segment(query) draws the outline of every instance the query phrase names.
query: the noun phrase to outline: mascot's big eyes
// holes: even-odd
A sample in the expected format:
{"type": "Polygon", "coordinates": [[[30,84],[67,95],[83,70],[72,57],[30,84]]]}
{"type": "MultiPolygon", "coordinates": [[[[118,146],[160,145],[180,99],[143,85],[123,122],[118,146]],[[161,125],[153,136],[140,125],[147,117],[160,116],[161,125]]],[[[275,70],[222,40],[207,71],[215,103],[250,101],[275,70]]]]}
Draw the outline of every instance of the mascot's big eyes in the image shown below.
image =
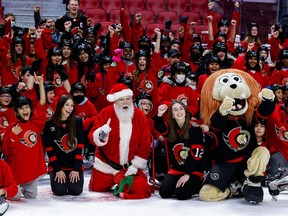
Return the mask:
{"type": "Polygon", "coordinates": [[[223,84],[227,83],[229,79],[228,76],[224,76],[220,78],[220,83],[223,84]]]}
{"type": "MultiPolygon", "coordinates": [[[[236,80],[237,83],[241,83],[242,81],[241,77],[237,76],[238,75],[235,75],[231,76],[231,78],[233,80],[230,80],[235,82],[236,80]]],[[[229,79],[229,76],[224,76],[220,78],[220,82],[221,84],[225,84],[228,83],[229,79]]]]}

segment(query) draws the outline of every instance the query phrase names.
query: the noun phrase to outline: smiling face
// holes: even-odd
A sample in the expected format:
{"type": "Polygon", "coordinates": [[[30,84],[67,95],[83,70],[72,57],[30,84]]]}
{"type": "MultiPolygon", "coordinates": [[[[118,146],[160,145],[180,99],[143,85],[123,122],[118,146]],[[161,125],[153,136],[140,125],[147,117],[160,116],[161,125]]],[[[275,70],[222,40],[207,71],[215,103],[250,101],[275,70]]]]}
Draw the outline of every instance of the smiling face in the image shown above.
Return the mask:
{"type": "Polygon", "coordinates": [[[130,96],[126,96],[128,97],[122,97],[115,101],[116,106],[123,111],[128,111],[129,106],[133,105],[132,104],[132,97],[130,96]]]}
{"type": "Polygon", "coordinates": [[[83,50],[82,50],[79,55],[79,57],[80,61],[85,63],[88,62],[89,58],[89,57],[88,53],[83,50]]]}
{"type": "Polygon", "coordinates": [[[123,54],[124,58],[128,60],[132,58],[132,49],[130,48],[124,48],[123,50],[123,54]]]}
{"type": "Polygon", "coordinates": [[[211,74],[219,70],[220,69],[220,65],[216,62],[212,62],[208,64],[208,70],[210,74],[211,74]]]}
{"type": "Polygon", "coordinates": [[[232,73],[226,73],[221,75],[216,79],[215,84],[213,90],[213,99],[217,100],[218,101],[223,101],[227,97],[233,98],[234,99],[234,103],[231,111],[230,112],[231,115],[235,116],[244,114],[247,111],[248,107],[247,99],[251,96],[251,93],[244,80],[240,75],[230,72],[232,73]]]}
{"type": "Polygon", "coordinates": [[[177,103],[176,103],[172,105],[172,118],[174,118],[178,124],[179,125],[183,125],[185,121],[186,113],[184,108],[181,104],[177,103]]]}
{"type": "Polygon", "coordinates": [[[278,103],[283,102],[283,90],[281,89],[279,89],[274,92],[277,104],[278,103]]]}
{"type": "Polygon", "coordinates": [[[55,94],[54,95],[54,90],[50,90],[52,91],[48,91],[46,95],[47,99],[47,102],[51,104],[54,102],[54,98],[55,94]]]}
{"type": "Polygon", "coordinates": [[[69,58],[72,52],[71,48],[68,46],[63,46],[62,49],[62,51],[64,59],[65,59],[69,58]]]}
{"type": "Polygon", "coordinates": [[[141,99],[139,105],[139,109],[144,112],[145,115],[148,115],[152,108],[152,104],[150,100],[146,99],[141,99]]]}
{"type": "Polygon", "coordinates": [[[27,121],[31,118],[30,117],[32,111],[29,105],[27,104],[25,105],[24,105],[21,107],[17,109],[17,113],[23,120],[27,121]]]}
{"type": "Polygon", "coordinates": [[[65,103],[61,110],[61,120],[67,120],[67,119],[70,115],[72,112],[74,108],[74,103],[72,99],[68,99],[65,103]]]}
{"type": "Polygon", "coordinates": [[[70,16],[74,17],[75,16],[76,16],[79,10],[79,4],[77,0],[70,0],[69,5],[68,3],[67,8],[69,12],[70,16]]]}
{"type": "Polygon", "coordinates": [[[248,63],[251,68],[255,68],[257,64],[257,57],[254,56],[248,59],[248,63]]]}
{"type": "Polygon", "coordinates": [[[60,65],[62,62],[62,56],[60,55],[55,55],[51,56],[51,61],[53,65],[57,65],[56,64],[60,65]]]}
{"type": "Polygon", "coordinates": [[[12,98],[10,94],[3,93],[5,94],[1,94],[0,97],[0,105],[5,106],[5,107],[9,105],[11,101],[12,98]]]}
{"type": "Polygon", "coordinates": [[[263,138],[264,135],[266,130],[265,125],[264,125],[260,123],[256,123],[254,128],[255,134],[257,138],[263,138]]]}
{"type": "Polygon", "coordinates": [[[142,56],[141,56],[138,61],[138,66],[141,71],[144,71],[146,69],[147,63],[146,57],[142,56]]]}

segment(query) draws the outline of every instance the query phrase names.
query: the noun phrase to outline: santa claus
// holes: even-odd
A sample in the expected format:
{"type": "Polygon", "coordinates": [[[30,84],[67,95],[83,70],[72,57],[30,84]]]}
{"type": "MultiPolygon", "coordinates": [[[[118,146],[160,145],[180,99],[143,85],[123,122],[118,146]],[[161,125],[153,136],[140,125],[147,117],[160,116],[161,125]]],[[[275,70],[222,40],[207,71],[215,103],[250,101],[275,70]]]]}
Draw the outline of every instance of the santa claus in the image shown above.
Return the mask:
{"type": "Polygon", "coordinates": [[[107,96],[107,100],[115,103],[103,109],[96,119],[94,125],[89,134],[90,141],[97,146],[95,153],[95,159],[90,181],[89,186],[90,190],[99,192],[110,191],[113,186],[117,184],[114,194],[126,199],[136,199],[147,198],[151,196],[150,188],[147,182],[147,178],[143,171],[146,169],[148,156],[150,151],[150,134],[147,119],[144,113],[133,106],[132,100],[133,92],[128,87],[123,84],[116,84],[107,96]]]}

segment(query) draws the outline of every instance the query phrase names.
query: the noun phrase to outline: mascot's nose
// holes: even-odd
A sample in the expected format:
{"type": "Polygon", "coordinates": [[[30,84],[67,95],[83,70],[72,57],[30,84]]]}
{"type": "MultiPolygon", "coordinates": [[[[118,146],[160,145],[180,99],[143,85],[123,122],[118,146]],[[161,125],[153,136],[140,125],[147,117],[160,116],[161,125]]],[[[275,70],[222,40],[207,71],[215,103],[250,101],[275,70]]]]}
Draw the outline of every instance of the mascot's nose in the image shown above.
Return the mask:
{"type": "Polygon", "coordinates": [[[235,84],[233,84],[229,86],[233,89],[234,89],[238,86],[235,84]]]}

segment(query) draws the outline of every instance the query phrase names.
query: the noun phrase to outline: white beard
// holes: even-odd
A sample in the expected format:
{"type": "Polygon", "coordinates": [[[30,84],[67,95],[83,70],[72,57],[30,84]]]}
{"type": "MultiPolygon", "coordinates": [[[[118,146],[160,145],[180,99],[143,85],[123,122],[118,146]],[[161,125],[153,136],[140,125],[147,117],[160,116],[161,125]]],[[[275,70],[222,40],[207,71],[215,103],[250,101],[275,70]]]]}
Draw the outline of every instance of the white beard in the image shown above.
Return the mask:
{"type": "Polygon", "coordinates": [[[117,116],[119,120],[119,122],[130,122],[134,114],[134,107],[131,103],[131,105],[127,107],[129,108],[126,110],[121,109],[123,108],[119,108],[115,103],[114,105],[114,109],[117,116]]]}

